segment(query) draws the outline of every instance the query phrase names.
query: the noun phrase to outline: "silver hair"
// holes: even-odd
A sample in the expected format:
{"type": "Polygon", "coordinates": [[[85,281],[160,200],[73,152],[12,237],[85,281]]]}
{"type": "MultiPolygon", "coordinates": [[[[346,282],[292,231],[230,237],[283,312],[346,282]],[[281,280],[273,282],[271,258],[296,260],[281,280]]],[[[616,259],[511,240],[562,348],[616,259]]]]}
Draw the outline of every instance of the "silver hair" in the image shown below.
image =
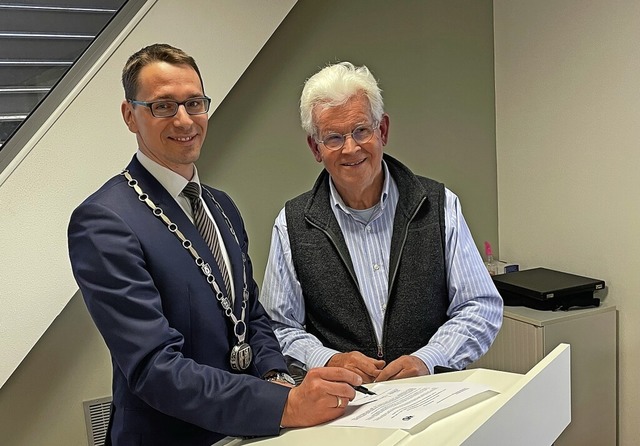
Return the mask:
{"type": "Polygon", "coordinates": [[[369,101],[372,119],[379,123],[384,113],[384,106],[381,92],[378,83],[366,66],[357,67],[349,62],[341,62],[327,66],[315,74],[306,81],[300,99],[300,114],[302,127],[308,135],[315,135],[314,110],[317,106],[321,106],[320,110],[345,104],[350,98],[362,93],[369,101]]]}

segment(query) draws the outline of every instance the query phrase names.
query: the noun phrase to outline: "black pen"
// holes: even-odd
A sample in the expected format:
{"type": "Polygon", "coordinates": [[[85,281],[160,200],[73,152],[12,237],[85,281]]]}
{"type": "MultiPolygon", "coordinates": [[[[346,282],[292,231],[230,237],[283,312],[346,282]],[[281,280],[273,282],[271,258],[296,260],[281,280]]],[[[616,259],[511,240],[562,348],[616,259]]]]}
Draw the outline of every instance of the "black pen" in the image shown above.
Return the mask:
{"type": "Polygon", "coordinates": [[[352,386],[356,391],[369,395],[377,395],[374,392],[361,385],[357,386],[352,386]]]}

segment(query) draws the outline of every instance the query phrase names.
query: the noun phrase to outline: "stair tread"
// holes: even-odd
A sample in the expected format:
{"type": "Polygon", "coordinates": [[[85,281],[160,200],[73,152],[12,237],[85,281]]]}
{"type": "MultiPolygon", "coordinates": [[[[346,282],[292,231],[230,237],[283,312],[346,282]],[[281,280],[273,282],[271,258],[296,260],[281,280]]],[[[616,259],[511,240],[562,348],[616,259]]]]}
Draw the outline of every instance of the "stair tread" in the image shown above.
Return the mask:
{"type": "Polygon", "coordinates": [[[35,39],[40,38],[65,39],[78,39],[82,40],[91,39],[95,38],[95,35],[83,34],[64,33],[50,32],[46,33],[22,32],[17,32],[14,31],[10,32],[0,32],[0,38],[31,38],[35,39]]]}
{"type": "Polygon", "coordinates": [[[118,11],[116,9],[102,8],[97,8],[78,6],[70,7],[72,6],[39,5],[35,5],[15,3],[10,4],[4,3],[0,3],[0,9],[26,10],[37,11],[56,11],[74,13],[104,13],[113,14],[118,11]]]}
{"type": "Polygon", "coordinates": [[[5,60],[0,59],[0,66],[12,66],[35,65],[57,65],[55,66],[62,65],[71,65],[74,61],[65,61],[43,60],[38,60],[16,59],[3,59],[5,60]]]}
{"type": "Polygon", "coordinates": [[[0,93],[19,93],[26,92],[24,93],[35,92],[46,92],[50,90],[52,86],[43,86],[39,85],[29,86],[19,85],[21,86],[14,86],[11,85],[7,86],[0,86],[0,93]]]}

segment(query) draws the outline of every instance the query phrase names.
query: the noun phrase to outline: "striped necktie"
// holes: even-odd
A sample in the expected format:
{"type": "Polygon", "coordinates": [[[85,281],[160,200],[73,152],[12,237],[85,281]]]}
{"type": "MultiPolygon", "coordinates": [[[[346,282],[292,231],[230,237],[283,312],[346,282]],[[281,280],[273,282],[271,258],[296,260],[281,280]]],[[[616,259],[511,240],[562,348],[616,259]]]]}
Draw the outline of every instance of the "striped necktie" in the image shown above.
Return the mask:
{"type": "Polygon", "coordinates": [[[198,183],[193,182],[189,182],[182,191],[183,195],[188,198],[191,204],[193,212],[194,224],[210,248],[214,256],[222,275],[227,293],[225,295],[231,298],[230,290],[231,290],[229,273],[223,258],[218,238],[216,226],[207,214],[200,196],[200,187],[198,183]]]}

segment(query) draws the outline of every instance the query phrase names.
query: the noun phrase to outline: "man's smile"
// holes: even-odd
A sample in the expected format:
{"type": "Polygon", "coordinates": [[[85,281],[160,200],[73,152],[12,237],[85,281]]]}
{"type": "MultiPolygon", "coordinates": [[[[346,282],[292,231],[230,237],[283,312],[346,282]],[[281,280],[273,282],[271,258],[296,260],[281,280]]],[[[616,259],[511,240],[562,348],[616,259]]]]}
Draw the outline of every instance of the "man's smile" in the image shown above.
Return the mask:
{"type": "Polygon", "coordinates": [[[188,136],[183,136],[179,137],[177,136],[169,137],[169,138],[179,142],[189,142],[193,140],[197,135],[196,133],[196,135],[188,136]]]}
{"type": "Polygon", "coordinates": [[[364,162],[367,159],[361,159],[361,160],[348,163],[342,163],[343,166],[355,166],[360,164],[364,162]]]}

